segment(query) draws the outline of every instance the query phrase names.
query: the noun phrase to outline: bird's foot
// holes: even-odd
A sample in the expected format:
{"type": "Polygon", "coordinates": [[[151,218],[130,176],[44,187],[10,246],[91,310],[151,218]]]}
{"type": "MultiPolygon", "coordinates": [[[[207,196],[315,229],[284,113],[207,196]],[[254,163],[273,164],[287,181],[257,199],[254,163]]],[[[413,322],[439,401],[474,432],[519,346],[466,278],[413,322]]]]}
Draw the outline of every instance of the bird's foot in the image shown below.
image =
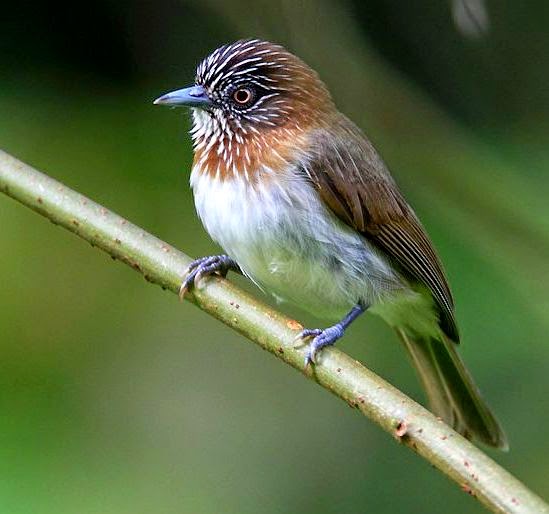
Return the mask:
{"type": "Polygon", "coordinates": [[[305,329],[298,335],[296,339],[306,340],[312,338],[304,362],[306,368],[309,364],[317,364],[317,353],[324,347],[332,345],[345,334],[345,328],[340,322],[334,325],[325,329],[305,329]]]}
{"type": "Polygon", "coordinates": [[[233,270],[239,272],[241,271],[237,263],[227,255],[215,255],[200,258],[192,262],[186,269],[186,276],[179,290],[179,298],[182,300],[186,293],[204,277],[215,273],[223,277],[227,275],[228,271],[233,270]]]}
{"type": "Polygon", "coordinates": [[[361,314],[366,310],[367,306],[363,303],[357,303],[341,321],[332,326],[325,329],[304,329],[295,339],[304,340],[313,338],[309,346],[305,359],[305,368],[310,364],[316,364],[318,351],[325,347],[332,345],[343,336],[347,327],[361,314]]]}

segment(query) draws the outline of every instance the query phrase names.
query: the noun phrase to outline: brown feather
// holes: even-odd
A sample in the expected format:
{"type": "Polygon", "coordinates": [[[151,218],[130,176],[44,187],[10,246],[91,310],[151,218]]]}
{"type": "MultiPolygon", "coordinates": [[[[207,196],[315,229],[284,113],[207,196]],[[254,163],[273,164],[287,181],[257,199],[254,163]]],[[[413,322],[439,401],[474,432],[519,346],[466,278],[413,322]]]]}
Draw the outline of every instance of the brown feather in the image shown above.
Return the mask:
{"type": "Polygon", "coordinates": [[[409,280],[425,285],[431,293],[438,307],[441,330],[454,342],[459,342],[459,336],[455,319],[453,298],[440,261],[429,238],[411,207],[407,204],[383,162],[367,138],[352,122],[342,115],[338,114],[329,131],[323,128],[317,130],[312,137],[314,150],[313,157],[305,170],[326,204],[342,221],[359,231],[371,242],[383,251],[409,280]]]}

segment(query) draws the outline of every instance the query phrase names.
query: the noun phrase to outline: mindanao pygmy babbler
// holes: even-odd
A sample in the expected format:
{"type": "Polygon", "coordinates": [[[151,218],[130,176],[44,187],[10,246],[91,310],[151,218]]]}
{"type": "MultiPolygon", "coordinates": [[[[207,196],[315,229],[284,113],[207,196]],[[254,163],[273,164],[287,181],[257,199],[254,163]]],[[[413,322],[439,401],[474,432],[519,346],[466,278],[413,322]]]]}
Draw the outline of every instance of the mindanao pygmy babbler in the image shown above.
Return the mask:
{"type": "Polygon", "coordinates": [[[226,274],[229,269],[239,271],[279,299],[290,300],[316,314],[341,320],[330,328],[303,330],[301,337],[311,340],[305,364],[314,363],[319,350],[341,338],[346,328],[366,309],[380,316],[393,327],[409,353],[424,386],[433,411],[461,433],[500,448],[506,447],[506,437],[479,392],[455,349],[459,339],[454,313],[453,299],[439,259],[421,223],[400,192],[382,159],[362,131],[337,109],[325,85],[308,65],[279,45],[254,39],[238,41],[218,48],[199,64],[194,86],[169,93],[155,100],[155,104],[192,107],[194,124],[191,132],[195,154],[190,181],[198,214],[210,235],[228,254],[202,258],[191,264],[181,290],[182,295],[202,276],[213,273],[226,274]]]}

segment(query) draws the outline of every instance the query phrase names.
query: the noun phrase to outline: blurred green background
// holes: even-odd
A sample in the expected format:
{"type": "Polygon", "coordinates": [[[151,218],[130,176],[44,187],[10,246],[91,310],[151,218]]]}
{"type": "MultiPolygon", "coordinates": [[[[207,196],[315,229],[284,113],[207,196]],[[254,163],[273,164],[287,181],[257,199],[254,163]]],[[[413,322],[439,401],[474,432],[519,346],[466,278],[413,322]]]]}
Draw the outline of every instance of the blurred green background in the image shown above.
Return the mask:
{"type": "MultiPolygon", "coordinates": [[[[549,496],[548,380],[549,192],[549,11],[546,0],[525,2],[466,0],[279,1],[97,1],[85,3],[11,2],[3,6],[0,21],[0,146],[196,257],[216,251],[195,216],[188,180],[191,158],[188,112],[153,108],[151,101],[162,93],[192,83],[196,63],[218,45],[242,37],[260,37],[281,42],[317,69],[332,91],[339,106],[371,136],[428,229],[444,261],[455,295],[463,342],[461,352],[509,435],[511,452],[489,454],[541,495],[549,496]]],[[[426,464],[344,404],[187,303],[146,283],[134,272],[9,199],[0,196],[0,513],[302,513],[483,512],[482,507],[426,464]]],[[[422,402],[419,384],[393,333],[376,318],[367,316],[352,327],[340,347],[422,402]]],[[[288,305],[281,309],[310,325],[323,324],[288,305]]]]}

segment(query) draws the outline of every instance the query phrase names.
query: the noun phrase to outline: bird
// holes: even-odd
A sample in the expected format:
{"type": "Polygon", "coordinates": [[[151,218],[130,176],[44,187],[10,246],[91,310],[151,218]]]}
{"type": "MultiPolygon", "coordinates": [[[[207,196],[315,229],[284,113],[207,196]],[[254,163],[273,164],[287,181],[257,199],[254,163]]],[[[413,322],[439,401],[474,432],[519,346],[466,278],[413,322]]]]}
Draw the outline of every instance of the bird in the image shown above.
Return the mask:
{"type": "Polygon", "coordinates": [[[218,47],[198,64],[194,85],[164,94],[153,102],[158,105],[191,107],[194,160],[190,177],[197,214],[210,236],[226,253],[196,259],[188,268],[180,290],[181,297],[207,275],[216,274],[225,276],[230,270],[241,273],[278,300],[297,304],[317,317],[338,321],[326,328],[305,329],[297,336],[308,345],[304,367],[321,365],[321,350],[339,340],[353,321],[366,310],[383,318],[396,332],[417,371],[432,411],[464,436],[503,450],[508,447],[506,436],[482,396],[457,351],[459,339],[452,294],[441,263],[425,229],[399,189],[383,159],[360,128],[338,110],[325,84],[311,67],[281,45],[259,39],[244,39],[218,47]]]}

